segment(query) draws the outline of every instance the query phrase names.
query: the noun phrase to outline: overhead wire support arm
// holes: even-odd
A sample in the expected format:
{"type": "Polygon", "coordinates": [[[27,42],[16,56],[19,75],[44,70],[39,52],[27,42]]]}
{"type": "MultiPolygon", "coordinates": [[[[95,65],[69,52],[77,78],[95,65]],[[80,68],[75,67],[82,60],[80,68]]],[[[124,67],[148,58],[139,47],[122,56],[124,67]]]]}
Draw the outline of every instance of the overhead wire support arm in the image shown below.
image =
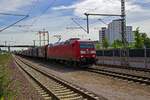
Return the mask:
{"type": "Polygon", "coordinates": [[[84,13],[84,14],[87,18],[87,34],[89,34],[89,16],[116,16],[121,17],[121,32],[122,30],[121,35],[123,45],[123,49],[121,54],[123,58],[122,61],[122,65],[127,66],[129,66],[128,57],[129,53],[128,55],[128,43],[126,37],[127,33],[126,35],[126,17],[125,6],[125,2],[126,4],[125,0],[120,0],[121,2],[121,14],[100,14],[88,13],[84,13]]]}
{"type": "Polygon", "coordinates": [[[87,18],[87,34],[89,34],[89,18],[90,14],[92,16],[117,16],[121,17],[123,15],[115,14],[100,14],[88,13],[84,13],[84,14],[87,18]]]}
{"type": "Polygon", "coordinates": [[[15,16],[27,16],[22,14],[18,14],[6,13],[1,13],[0,11],[0,15],[4,15],[15,16]]]}
{"type": "Polygon", "coordinates": [[[89,15],[102,16],[121,16],[123,15],[115,14],[100,14],[88,13],[84,13],[84,14],[89,16],[89,15]]]}

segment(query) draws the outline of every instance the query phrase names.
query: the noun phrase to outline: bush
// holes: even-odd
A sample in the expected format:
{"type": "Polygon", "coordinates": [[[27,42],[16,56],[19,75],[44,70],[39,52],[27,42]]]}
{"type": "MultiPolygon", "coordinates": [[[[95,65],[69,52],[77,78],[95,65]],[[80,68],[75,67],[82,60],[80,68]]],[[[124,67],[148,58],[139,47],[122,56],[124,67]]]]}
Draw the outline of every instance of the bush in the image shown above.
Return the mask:
{"type": "Polygon", "coordinates": [[[11,98],[13,94],[13,93],[9,88],[9,86],[11,83],[12,82],[10,78],[10,73],[7,66],[10,58],[10,55],[6,54],[0,54],[0,100],[4,100],[4,98],[8,98],[6,99],[11,100],[11,98]]]}

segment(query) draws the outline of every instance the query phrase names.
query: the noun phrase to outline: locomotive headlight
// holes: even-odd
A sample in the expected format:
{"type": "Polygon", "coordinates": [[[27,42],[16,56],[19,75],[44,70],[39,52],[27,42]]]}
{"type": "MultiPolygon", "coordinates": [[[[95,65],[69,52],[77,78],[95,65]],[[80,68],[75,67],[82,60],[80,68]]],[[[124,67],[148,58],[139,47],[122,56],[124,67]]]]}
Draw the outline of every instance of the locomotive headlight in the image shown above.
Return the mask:
{"type": "Polygon", "coordinates": [[[91,56],[95,58],[96,56],[97,55],[93,55],[91,56]]]}
{"type": "Polygon", "coordinates": [[[80,51],[81,54],[86,54],[86,51],[80,51]]]}
{"type": "Polygon", "coordinates": [[[92,54],[96,54],[96,51],[92,50],[91,53],[92,54]]]}
{"type": "Polygon", "coordinates": [[[81,59],[82,58],[85,56],[81,55],[81,59]]]}

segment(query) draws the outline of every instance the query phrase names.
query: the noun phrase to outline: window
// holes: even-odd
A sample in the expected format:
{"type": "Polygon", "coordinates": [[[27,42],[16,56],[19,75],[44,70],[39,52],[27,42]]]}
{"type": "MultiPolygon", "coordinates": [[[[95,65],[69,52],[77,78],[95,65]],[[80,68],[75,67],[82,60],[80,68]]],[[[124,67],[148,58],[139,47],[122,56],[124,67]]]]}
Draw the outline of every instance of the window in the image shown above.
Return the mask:
{"type": "Polygon", "coordinates": [[[94,48],[94,44],[92,43],[80,43],[80,48],[94,48]]]}

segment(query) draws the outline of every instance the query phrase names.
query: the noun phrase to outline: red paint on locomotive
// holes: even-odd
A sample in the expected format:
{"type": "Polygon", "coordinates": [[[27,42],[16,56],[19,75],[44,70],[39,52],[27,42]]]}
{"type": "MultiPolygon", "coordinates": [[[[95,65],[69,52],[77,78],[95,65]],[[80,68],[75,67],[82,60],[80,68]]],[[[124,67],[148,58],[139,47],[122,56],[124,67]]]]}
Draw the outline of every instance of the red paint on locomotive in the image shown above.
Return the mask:
{"type": "Polygon", "coordinates": [[[51,45],[48,46],[47,54],[47,58],[50,59],[55,59],[59,60],[72,61],[82,63],[91,63],[91,64],[95,63],[96,57],[96,52],[94,47],[94,43],[93,42],[88,40],[89,41],[85,41],[77,39],[72,39],[68,40],[66,42],[62,42],[57,44],[51,45]]]}

